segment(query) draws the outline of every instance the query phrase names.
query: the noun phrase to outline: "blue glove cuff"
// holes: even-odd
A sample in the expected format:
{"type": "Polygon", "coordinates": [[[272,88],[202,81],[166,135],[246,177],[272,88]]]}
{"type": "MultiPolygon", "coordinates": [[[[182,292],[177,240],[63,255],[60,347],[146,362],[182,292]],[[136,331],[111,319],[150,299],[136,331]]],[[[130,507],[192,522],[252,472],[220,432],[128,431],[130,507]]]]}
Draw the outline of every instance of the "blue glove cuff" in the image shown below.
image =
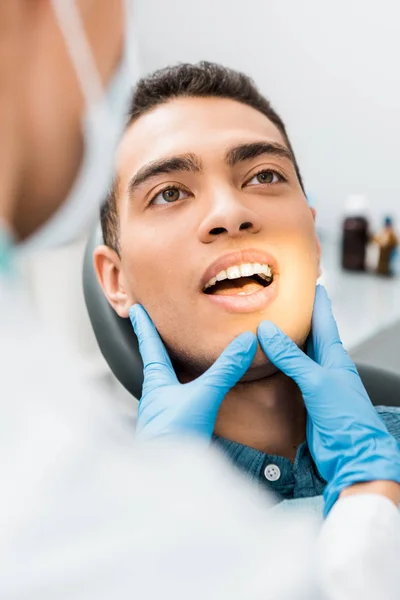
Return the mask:
{"type": "Polygon", "coordinates": [[[324,491],[324,517],[326,518],[334,504],[338,499],[341,492],[352,485],[358,483],[375,481],[379,480],[394,481],[400,484],[400,454],[396,440],[393,438],[394,445],[390,444],[383,455],[375,456],[366,455],[364,459],[357,458],[357,461],[352,461],[346,464],[326,487],[324,491]]]}

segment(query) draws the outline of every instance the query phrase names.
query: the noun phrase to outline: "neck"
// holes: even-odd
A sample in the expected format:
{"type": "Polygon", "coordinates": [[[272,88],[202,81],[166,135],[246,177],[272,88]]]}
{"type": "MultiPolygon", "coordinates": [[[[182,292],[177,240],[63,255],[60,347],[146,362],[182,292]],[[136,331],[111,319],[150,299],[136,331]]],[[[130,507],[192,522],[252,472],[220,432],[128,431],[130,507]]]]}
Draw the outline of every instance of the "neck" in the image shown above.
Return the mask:
{"type": "Polygon", "coordinates": [[[7,119],[8,113],[4,110],[5,114],[0,114],[0,130],[2,133],[0,143],[0,179],[1,183],[0,188],[0,223],[2,227],[4,226],[12,232],[12,223],[13,213],[15,209],[15,200],[18,177],[18,157],[16,149],[17,144],[15,131],[10,132],[11,127],[7,119]]]}
{"type": "Polygon", "coordinates": [[[251,447],[265,453],[283,456],[294,460],[297,448],[305,440],[306,411],[300,391],[294,382],[280,372],[270,377],[255,381],[237,384],[227,395],[220,409],[217,420],[215,430],[216,435],[251,447]]]}
{"type": "Polygon", "coordinates": [[[24,178],[22,170],[25,149],[24,120],[28,111],[25,103],[26,99],[23,92],[26,85],[26,74],[25,69],[28,59],[25,53],[25,44],[29,38],[28,34],[32,25],[31,20],[27,15],[27,11],[22,8],[21,2],[12,2],[5,16],[5,23],[2,29],[2,52],[0,52],[0,180],[0,222],[13,232],[13,222],[16,211],[16,199],[18,195],[19,187],[24,178]]]}
{"type": "Polygon", "coordinates": [[[7,196],[7,193],[12,194],[10,187],[4,187],[0,192],[0,230],[6,229],[10,235],[13,235],[12,220],[11,216],[12,208],[10,200],[11,196],[7,196]]]}

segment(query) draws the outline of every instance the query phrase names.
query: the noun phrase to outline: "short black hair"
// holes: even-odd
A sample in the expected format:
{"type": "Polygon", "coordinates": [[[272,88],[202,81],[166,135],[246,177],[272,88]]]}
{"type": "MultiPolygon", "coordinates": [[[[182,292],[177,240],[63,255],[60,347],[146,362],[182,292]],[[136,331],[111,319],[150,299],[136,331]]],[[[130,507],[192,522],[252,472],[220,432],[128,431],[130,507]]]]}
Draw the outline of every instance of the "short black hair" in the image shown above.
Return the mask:
{"type": "MultiPolygon", "coordinates": [[[[231,99],[254,108],[263,114],[276,125],[293,155],[295,170],[301,186],[304,191],[300,171],[283,122],[270,103],[259,91],[252,79],[243,73],[231,69],[218,64],[203,61],[196,64],[180,64],[176,66],[163,68],[140,80],[135,88],[129,112],[128,126],[137,119],[152,109],[173,99],[184,97],[211,97],[231,99]]],[[[101,223],[104,243],[119,252],[119,233],[117,203],[117,183],[116,181],[101,209],[101,223]]]]}

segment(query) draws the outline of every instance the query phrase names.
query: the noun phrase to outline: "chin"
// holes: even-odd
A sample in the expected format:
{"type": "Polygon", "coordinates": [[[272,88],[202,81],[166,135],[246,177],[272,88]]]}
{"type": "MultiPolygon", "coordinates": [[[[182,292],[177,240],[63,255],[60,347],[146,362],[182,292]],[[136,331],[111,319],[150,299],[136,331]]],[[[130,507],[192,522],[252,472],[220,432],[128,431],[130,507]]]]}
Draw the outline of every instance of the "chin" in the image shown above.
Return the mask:
{"type": "MultiPolygon", "coordinates": [[[[174,366],[182,383],[197,377],[206,371],[218,358],[223,351],[234,338],[244,331],[252,330],[257,336],[258,321],[254,328],[248,327],[239,330],[227,339],[213,339],[214,343],[205,348],[198,347],[196,355],[193,354],[192,348],[188,349],[182,346],[178,347],[165,344],[166,345],[174,366]]],[[[251,366],[241,381],[253,381],[269,377],[277,373],[278,369],[272,364],[266,356],[259,344],[256,355],[251,366]]],[[[295,336],[288,332],[289,337],[300,347],[303,347],[309,331],[299,334],[298,327],[295,336]]]]}
{"type": "Polygon", "coordinates": [[[259,345],[253,362],[250,368],[242,379],[243,382],[253,381],[265,378],[275,374],[278,370],[269,360],[264,353],[259,345]]]}
{"type": "MultiPolygon", "coordinates": [[[[247,372],[241,380],[243,382],[247,382],[259,380],[276,374],[278,370],[268,359],[259,345],[252,364],[247,372]]],[[[221,353],[213,353],[213,356],[204,357],[203,361],[191,360],[189,363],[186,358],[185,370],[191,372],[192,376],[197,376],[200,374],[205,372],[217,359],[221,353]]],[[[182,372],[183,361],[182,358],[179,362],[181,366],[180,372],[182,372]]]]}

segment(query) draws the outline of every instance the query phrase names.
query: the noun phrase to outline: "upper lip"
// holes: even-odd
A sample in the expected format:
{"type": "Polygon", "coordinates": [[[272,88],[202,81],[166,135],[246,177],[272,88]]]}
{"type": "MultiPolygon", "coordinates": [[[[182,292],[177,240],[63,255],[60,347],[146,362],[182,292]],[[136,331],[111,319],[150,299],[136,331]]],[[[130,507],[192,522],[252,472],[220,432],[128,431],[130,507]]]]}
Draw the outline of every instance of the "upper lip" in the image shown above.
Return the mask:
{"type": "Polygon", "coordinates": [[[264,251],[255,249],[244,249],[244,250],[233,252],[220,257],[209,266],[204,273],[201,280],[201,288],[203,291],[207,283],[221,271],[233,266],[248,263],[257,263],[266,264],[271,267],[273,275],[276,275],[277,265],[277,261],[272,255],[264,251]]]}

